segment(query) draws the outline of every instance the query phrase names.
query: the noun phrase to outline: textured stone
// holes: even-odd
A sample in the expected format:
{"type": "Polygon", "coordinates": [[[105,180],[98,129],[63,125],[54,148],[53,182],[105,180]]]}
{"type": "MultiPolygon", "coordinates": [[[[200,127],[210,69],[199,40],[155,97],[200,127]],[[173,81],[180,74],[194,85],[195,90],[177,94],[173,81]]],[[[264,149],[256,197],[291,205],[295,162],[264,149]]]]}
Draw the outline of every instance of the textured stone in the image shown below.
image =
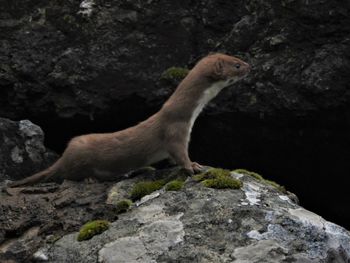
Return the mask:
{"type": "MultiPolygon", "coordinates": [[[[273,179],[292,186],[305,205],[349,228],[350,214],[343,209],[347,206],[347,179],[343,174],[350,170],[350,106],[349,74],[350,68],[350,1],[296,0],[187,1],[132,1],[128,0],[66,1],[53,0],[48,2],[24,0],[20,4],[12,0],[2,0],[0,14],[0,116],[15,119],[29,119],[38,124],[45,130],[49,147],[61,152],[71,137],[85,133],[111,131],[125,128],[141,121],[157,110],[178,84],[159,79],[165,70],[172,67],[192,67],[195,61],[209,52],[218,51],[240,56],[252,64],[253,70],[248,78],[223,92],[205,110],[194,127],[190,150],[192,158],[204,164],[227,167],[247,167],[270,174],[273,179]],[[322,190],[328,188],[330,175],[339,185],[331,195],[324,195],[322,190]],[[308,191],[312,187],[316,193],[308,191]]],[[[19,163],[22,157],[20,149],[12,148],[5,155],[11,155],[19,163]]]]}
{"type": "MultiPolygon", "coordinates": [[[[65,236],[49,247],[46,255],[50,262],[59,262],[65,257],[74,262],[205,262],[269,263],[278,262],[328,262],[347,262],[350,254],[350,233],[346,230],[301,207],[295,203],[286,195],[281,194],[277,189],[255,179],[247,175],[232,173],[234,177],[239,177],[245,187],[239,190],[226,189],[222,190],[206,188],[197,182],[188,179],[183,189],[178,191],[162,192],[157,198],[149,199],[138,206],[134,206],[114,222],[107,231],[85,242],[76,242],[76,233],[65,236]],[[255,186],[254,190],[259,193],[260,202],[251,202],[251,185],[255,186]],[[247,200],[245,205],[240,204],[243,200],[247,200]]],[[[118,193],[118,189],[131,189],[129,180],[133,180],[137,177],[118,182],[113,188],[113,193],[118,193]]],[[[119,196],[114,194],[114,198],[124,198],[122,190],[119,196]]]]}
{"type": "MultiPolygon", "coordinates": [[[[275,117],[287,112],[295,117],[312,118],[312,112],[342,109],[349,102],[350,94],[347,88],[350,61],[348,57],[350,37],[349,4],[336,5],[332,2],[315,1],[311,4],[306,1],[241,1],[229,3],[206,1],[191,3],[162,3],[154,1],[136,3],[125,0],[116,2],[94,1],[71,2],[63,3],[54,0],[48,4],[24,0],[20,12],[12,13],[13,2],[5,0],[6,4],[0,15],[3,41],[0,50],[2,64],[0,73],[1,97],[0,115],[15,118],[26,116],[41,119],[47,116],[72,119],[78,115],[93,119],[110,114],[128,112],[130,120],[120,119],[120,124],[145,115],[137,111],[136,102],[149,113],[158,107],[175,86],[170,87],[159,81],[162,72],[170,67],[192,65],[195,60],[211,51],[216,50],[248,57],[254,69],[250,77],[238,85],[239,97],[235,91],[227,92],[210,111],[218,113],[264,114],[264,118],[275,117]]],[[[327,119],[335,121],[330,114],[327,119]]]]}
{"type": "Polygon", "coordinates": [[[13,180],[26,177],[33,173],[45,168],[56,158],[56,155],[51,151],[45,148],[44,143],[44,134],[41,128],[28,120],[24,120],[17,122],[12,121],[8,119],[0,118],[0,182],[6,180],[13,180]]]}

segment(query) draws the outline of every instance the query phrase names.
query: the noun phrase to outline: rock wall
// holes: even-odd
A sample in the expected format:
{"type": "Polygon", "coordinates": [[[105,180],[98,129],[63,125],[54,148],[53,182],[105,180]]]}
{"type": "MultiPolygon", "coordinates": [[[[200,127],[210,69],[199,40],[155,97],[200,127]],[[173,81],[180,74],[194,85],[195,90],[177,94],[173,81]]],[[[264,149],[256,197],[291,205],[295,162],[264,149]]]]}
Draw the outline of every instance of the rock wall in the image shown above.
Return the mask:
{"type": "Polygon", "coordinates": [[[15,118],[26,116],[44,116],[49,115],[65,118],[74,118],[77,114],[92,117],[99,114],[110,114],[116,103],[122,103],[117,108],[122,111],[138,98],[149,108],[156,108],[170,92],[157,82],[162,72],[170,66],[191,66],[200,57],[211,51],[220,51],[241,56],[250,61],[254,69],[249,79],[221,96],[219,111],[226,112],[257,113],[261,115],[274,116],[288,113],[296,117],[307,115],[313,111],[344,109],[350,98],[350,91],[346,88],[349,81],[348,73],[350,69],[349,20],[349,3],[336,1],[237,1],[229,3],[222,1],[202,1],[195,3],[183,1],[165,3],[158,1],[73,1],[69,2],[53,1],[46,3],[31,0],[22,2],[1,0],[4,7],[0,13],[1,43],[0,49],[1,69],[1,100],[0,115],[15,118]]]}

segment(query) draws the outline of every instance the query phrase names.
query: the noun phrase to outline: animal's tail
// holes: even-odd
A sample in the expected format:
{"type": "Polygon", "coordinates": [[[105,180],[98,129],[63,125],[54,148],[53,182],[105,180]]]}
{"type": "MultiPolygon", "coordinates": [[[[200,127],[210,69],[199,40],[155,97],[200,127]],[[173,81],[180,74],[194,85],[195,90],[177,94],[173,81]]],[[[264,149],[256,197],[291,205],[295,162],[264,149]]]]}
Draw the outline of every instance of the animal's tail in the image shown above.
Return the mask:
{"type": "Polygon", "coordinates": [[[45,170],[42,171],[34,174],[34,175],[28,177],[21,180],[15,181],[8,184],[7,186],[12,188],[15,187],[23,186],[27,185],[31,185],[38,182],[43,181],[47,181],[54,178],[57,174],[59,166],[59,161],[61,160],[57,160],[54,164],[45,170]]]}

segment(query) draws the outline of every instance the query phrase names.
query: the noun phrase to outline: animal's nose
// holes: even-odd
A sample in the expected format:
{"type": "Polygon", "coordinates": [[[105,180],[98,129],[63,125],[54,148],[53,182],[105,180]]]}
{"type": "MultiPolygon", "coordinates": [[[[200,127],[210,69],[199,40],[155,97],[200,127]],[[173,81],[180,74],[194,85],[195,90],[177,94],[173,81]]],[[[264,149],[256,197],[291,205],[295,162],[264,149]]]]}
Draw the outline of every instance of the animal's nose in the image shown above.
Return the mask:
{"type": "Polygon", "coordinates": [[[251,68],[250,64],[246,63],[245,64],[247,71],[248,72],[252,71],[251,70],[251,68]]]}

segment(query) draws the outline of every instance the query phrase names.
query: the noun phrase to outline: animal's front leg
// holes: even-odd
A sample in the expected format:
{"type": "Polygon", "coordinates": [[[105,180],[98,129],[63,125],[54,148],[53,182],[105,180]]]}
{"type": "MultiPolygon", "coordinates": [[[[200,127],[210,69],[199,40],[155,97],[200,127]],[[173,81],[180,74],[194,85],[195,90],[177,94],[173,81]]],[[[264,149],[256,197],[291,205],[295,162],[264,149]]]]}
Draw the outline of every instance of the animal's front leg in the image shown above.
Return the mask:
{"type": "Polygon", "coordinates": [[[195,173],[200,173],[204,171],[205,169],[203,166],[196,162],[192,162],[191,165],[194,172],[195,173]]]}
{"type": "Polygon", "coordinates": [[[187,148],[183,145],[179,143],[175,143],[170,145],[169,144],[169,149],[168,149],[170,157],[175,161],[177,165],[181,166],[187,170],[192,174],[194,174],[194,168],[193,168],[191,160],[190,160],[188,155],[187,148]]]}

